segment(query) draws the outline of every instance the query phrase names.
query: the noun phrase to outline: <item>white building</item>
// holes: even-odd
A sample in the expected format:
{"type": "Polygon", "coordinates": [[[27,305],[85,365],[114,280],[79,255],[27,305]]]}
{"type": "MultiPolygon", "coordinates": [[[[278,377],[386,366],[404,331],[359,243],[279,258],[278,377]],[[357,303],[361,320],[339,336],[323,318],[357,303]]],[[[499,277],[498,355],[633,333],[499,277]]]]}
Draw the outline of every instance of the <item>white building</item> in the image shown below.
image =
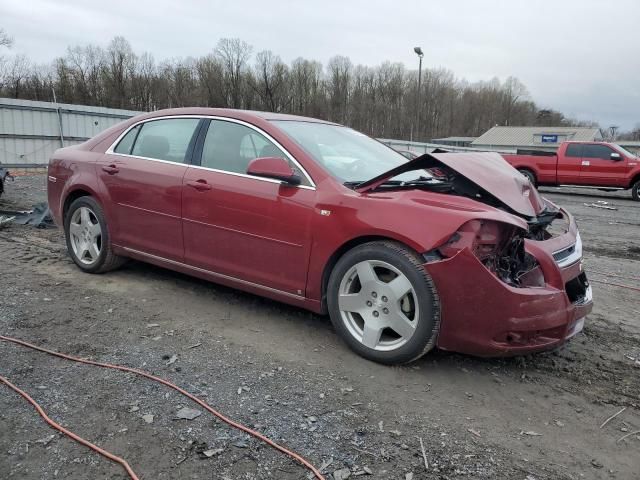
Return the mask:
{"type": "Polygon", "coordinates": [[[530,149],[555,151],[562,142],[567,141],[602,141],[602,137],[598,128],[572,127],[535,127],[495,126],[470,143],[470,147],[493,151],[513,151],[530,149]]]}

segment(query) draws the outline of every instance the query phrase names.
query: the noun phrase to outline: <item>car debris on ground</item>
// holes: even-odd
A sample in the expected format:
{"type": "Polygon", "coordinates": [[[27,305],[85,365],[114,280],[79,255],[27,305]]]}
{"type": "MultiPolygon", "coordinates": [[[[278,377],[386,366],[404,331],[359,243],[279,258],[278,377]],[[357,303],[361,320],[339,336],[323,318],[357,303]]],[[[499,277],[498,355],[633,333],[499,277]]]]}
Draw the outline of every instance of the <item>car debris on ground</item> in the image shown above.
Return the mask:
{"type": "Polygon", "coordinates": [[[4,193],[6,181],[9,180],[14,180],[14,178],[7,169],[3,167],[1,161],[0,163],[0,197],[4,193]]]}
{"type": "Polygon", "coordinates": [[[35,205],[29,210],[20,211],[8,210],[0,210],[0,224],[12,222],[18,224],[32,226],[38,228],[55,228],[54,222],[47,204],[46,201],[35,205]]]}

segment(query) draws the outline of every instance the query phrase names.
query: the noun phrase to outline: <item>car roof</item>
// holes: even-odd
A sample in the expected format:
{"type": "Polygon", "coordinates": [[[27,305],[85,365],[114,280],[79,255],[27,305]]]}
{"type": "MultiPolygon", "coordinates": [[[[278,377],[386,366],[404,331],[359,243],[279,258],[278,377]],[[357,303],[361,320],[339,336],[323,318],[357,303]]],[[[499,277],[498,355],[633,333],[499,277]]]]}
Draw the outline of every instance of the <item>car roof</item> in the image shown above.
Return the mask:
{"type": "Polygon", "coordinates": [[[273,120],[296,121],[337,125],[336,123],[314,118],[280,113],[237,109],[223,108],[195,107],[182,107],[184,108],[163,109],[141,115],[138,119],[164,116],[183,115],[196,115],[219,116],[248,121],[255,120],[273,120]]]}

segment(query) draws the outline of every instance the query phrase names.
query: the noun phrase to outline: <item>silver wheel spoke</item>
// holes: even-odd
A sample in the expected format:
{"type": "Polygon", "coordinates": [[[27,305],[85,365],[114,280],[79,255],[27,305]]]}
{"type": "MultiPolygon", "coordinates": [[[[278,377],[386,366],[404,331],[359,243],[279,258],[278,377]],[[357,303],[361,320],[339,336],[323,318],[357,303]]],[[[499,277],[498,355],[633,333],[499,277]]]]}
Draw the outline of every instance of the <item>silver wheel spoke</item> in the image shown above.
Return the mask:
{"type": "Polygon", "coordinates": [[[412,290],[412,286],[408,278],[404,275],[400,275],[387,284],[388,286],[393,293],[396,299],[399,300],[412,290]]]}
{"type": "Polygon", "coordinates": [[[98,257],[99,255],[99,251],[96,244],[94,242],[90,242],[87,249],[92,261],[95,261],[98,257]]]}
{"type": "Polygon", "coordinates": [[[70,223],[69,226],[70,233],[74,236],[78,238],[81,235],[82,231],[82,226],[78,224],[74,223],[70,223]]]}
{"type": "Polygon", "coordinates": [[[101,230],[100,226],[97,222],[96,224],[90,224],[89,228],[89,232],[91,236],[91,238],[95,241],[101,234],[101,230]]]}
{"type": "Polygon", "coordinates": [[[339,299],[339,309],[343,311],[350,312],[357,312],[361,310],[365,307],[365,303],[360,293],[354,294],[340,294],[339,299]]]}
{"type": "Polygon", "coordinates": [[[89,249],[89,245],[85,241],[81,241],[78,245],[78,257],[82,260],[84,260],[89,249]]]}
{"type": "Polygon", "coordinates": [[[89,209],[85,207],[81,207],[80,212],[81,222],[80,222],[83,227],[87,227],[91,225],[90,214],[89,209]]]}
{"type": "Polygon", "coordinates": [[[373,267],[369,261],[364,261],[356,264],[356,269],[361,286],[362,286],[376,282],[380,281],[379,280],[373,268],[373,267]]]}
{"type": "Polygon", "coordinates": [[[398,309],[395,313],[391,311],[388,319],[389,323],[389,327],[393,330],[399,335],[407,339],[411,337],[415,331],[415,325],[400,311],[398,305],[398,309]]]}
{"type": "Polygon", "coordinates": [[[370,321],[365,323],[362,338],[362,343],[369,348],[374,349],[378,344],[381,336],[382,330],[375,322],[370,321]]]}

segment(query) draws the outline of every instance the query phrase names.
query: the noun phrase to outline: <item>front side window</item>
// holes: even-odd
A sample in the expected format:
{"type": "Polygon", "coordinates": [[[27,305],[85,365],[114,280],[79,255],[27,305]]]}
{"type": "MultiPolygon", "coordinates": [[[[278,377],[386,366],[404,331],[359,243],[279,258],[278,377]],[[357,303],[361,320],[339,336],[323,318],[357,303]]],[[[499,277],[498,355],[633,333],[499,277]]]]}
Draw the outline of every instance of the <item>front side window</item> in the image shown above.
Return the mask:
{"type": "Polygon", "coordinates": [[[197,118],[177,118],[173,119],[165,119],[149,121],[143,124],[133,146],[131,154],[137,156],[174,162],[179,163],[185,163],[186,155],[188,148],[199,121],[197,118]]]}
{"type": "MultiPolygon", "coordinates": [[[[255,158],[268,157],[277,157],[289,160],[284,152],[266,137],[253,129],[237,123],[220,120],[212,120],[209,125],[203,146],[201,166],[227,172],[246,174],[249,163],[255,158]]],[[[308,181],[295,164],[289,161],[291,166],[301,178],[303,185],[309,185],[308,181]]]]}
{"type": "Polygon", "coordinates": [[[609,160],[611,155],[614,151],[609,147],[604,145],[590,144],[584,145],[583,158],[590,158],[605,159],[609,160]]]}
{"type": "MultiPolygon", "coordinates": [[[[406,162],[406,158],[399,153],[371,138],[350,128],[336,125],[313,122],[280,120],[272,121],[299,145],[317,162],[328,170],[334,177],[343,182],[364,182],[406,162]]],[[[393,178],[400,180],[415,180],[415,172],[408,172],[393,178]]],[[[431,176],[424,170],[421,175],[426,177],[431,176]]]]}
{"type": "Polygon", "coordinates": [[[582,157],[583,144],[569,144],[566,151],[566,156],[569,157],[578,157],[578,158],[582,157]]]}

